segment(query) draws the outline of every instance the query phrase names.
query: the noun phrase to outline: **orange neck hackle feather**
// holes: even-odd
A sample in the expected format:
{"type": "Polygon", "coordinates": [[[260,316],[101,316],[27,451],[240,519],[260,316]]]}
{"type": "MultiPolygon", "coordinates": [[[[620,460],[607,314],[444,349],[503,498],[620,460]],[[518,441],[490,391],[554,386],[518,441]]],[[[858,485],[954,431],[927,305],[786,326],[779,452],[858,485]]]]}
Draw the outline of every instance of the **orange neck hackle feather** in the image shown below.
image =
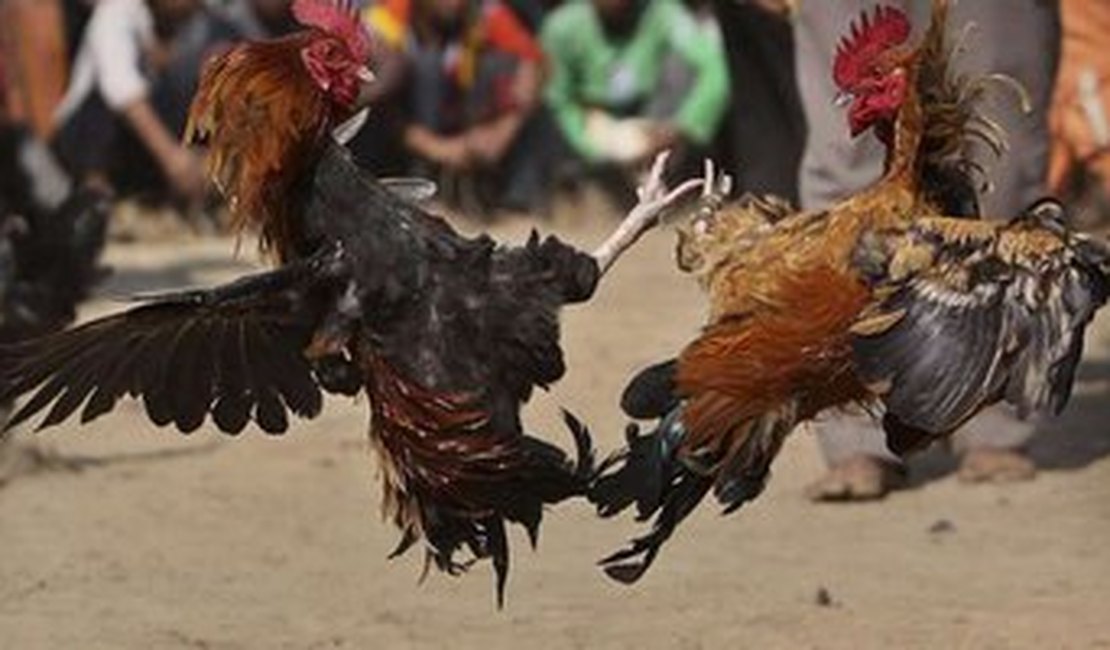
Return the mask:
{"type": "MultiPolygon", "coordinates": [[[[338,63],[345,74],[363,68],[370,53],[370,40],[351,3],[345,0],[296,0],[292,7],[295,19],[309,29],[279,39],[241,44],[206,64],[190,110],[184,136],[186,142],[207,146],[207,174],[228,201],[235,232],[256,231],[263,251],[284,262],[295,255],[303,242],[292,190],[311,168],[333,130],[353,112],[351,93],[336,93],[340,81],[347,86],[358,81],[343,78],[332,87],[315,78],[305,54],[325,46],[338,52],[338,63]]],[[[332,62],[322,61],[324,68],[332,62]]]]}
{"type": "Polygon", "coordinates": [[[681,353],[677,374],[678,393],[689,399],[682,418],[688,432],[682,446],[688,451],[709,452],[725,465],[747,440],[758,420],[770,413],[789,419],[781,429],[782,435],[829,406],[863,400],[864,392],[852,376],[849,329],[870,297],[867,288],[854,276],[830,266],[818,266],[790,270],[777,276],[773,304],[755,312],[727,318],[713,324],[681,353]]]}
{"type": "Polygon", "coordinates": [[[240,234],[247,230],[258,231],[262,251],[276,255],[280,262],[291,257],[297,243],[298,225],[291,211],[289,191],[310,165],[339,118],[337,107],[308,75],[299,52],[317,36],[308,31],[273,41],[242,44],[207,63],[193,102],[185,132],[185,141],[207,146],[207,170],[210,178],[228,201],[234,230],[240,234]]]}

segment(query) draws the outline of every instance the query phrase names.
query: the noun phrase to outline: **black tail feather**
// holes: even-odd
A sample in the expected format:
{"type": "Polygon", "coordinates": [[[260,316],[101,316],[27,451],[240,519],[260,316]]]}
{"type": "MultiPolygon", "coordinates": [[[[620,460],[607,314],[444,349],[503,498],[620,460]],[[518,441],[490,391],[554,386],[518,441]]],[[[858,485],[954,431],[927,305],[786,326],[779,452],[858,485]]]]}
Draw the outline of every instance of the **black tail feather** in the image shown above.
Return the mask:
{"type": "Polygon", "coordinates": [[[680,400],[675,394],[675,375],[678,360],[672,359],[648,367],[637,374],[624,390],[621,399],[621,408],[631,418],[647,420],[652,419],[661,419],[678,406],[680,400]]]}
{"type": "Polygon", "coordinates": [[[639,522],[652,520],[651,532],[633,540],[629,546],[601,560],[600,565],[611,578],[626,584],[637,581],[652,564],[662,546],[712,489],[725,514],[730,514],[762,493],[770,473],[770,465],[793,425],[792,419],[772,415],[755,423],[744,445],[727,460],[714,453],[710,458],[678,453],[686,432],[682,421],[683,408],[681,404],[663,418],[652,432],[641,436],[635,424],[629,427],[627,447],[612,456],[600,466],[588,496],[601,517],[611,517],[635,505],[639,522]]]}
{"type": "Polygon", "coordinates": [[[629,546],[603,559],[599,563],[608,576],[624,584],[630,584],[638,580],[652,565],[661,547],[670,537],[678,526],[699,504],[712,486],[712,479],[683,470],[677,476],[664,495],[652,528],[648,534],[634,539],[629,546]]]}
{"type": "Polygon", "coordinates": [[[599,467],[598,475],[590,489],[589,497],[601,517],[612,517],[635,504],[638,520],[645,521],[654,517],[651,532],[634,540],[628,547],[603,559],[600,564],[611,578],[626,584],[637,581],[652,564],[660,549],[677,527],[698,505],[713,486],[713,477],[694,472],[678,458],[676,451],[684,434],[679,407],[668,414],[651,433],[640,436],[635,425],[629,427],[628,447],[614,455],[599,467]]]}

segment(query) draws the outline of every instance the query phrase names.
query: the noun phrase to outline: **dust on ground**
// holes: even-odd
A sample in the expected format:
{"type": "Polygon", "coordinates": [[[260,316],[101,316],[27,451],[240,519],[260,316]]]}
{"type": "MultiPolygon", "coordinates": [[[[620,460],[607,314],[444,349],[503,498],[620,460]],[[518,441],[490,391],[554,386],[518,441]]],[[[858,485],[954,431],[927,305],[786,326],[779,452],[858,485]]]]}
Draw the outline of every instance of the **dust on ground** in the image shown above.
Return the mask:
{"type": "MultiPolygon", "coordinates": [[[[726,519],[707,504],[681,529],[647,577],[631,588],[609,582],[593,564],[639,530],[628,520],[598,522],[585,504],[573,502],[548,513],[537,553],[517,530],[506,609],[495,610],[489,565],[479,565],[461,580],[434,575],[418,586],[422,562],[417,553],[387,562],[397,534],[378,517],[375,467],[364,440],[368,416],[364,400],[331,399],[322,416],[274,439],[253,428],[238,438],[223,437],[209,426],[188,437],[151,426],[131,401],[89,426],[66,425],[42,434],[19,431],[0,451],[8,480],[0,489],[0,647],[46,649],[499,648],[1110,648],[1110,319],[1105,314],[1088,335],[1088,354],[1072,406],[1033,446],[1046,470],[1031,484],[962,487],[951,475],[951,463],[936,458],[915,467],[915,487],[876,504],[814,506],[802,500],[802,487],[822,470],[813,437],[801,431],[784,450],[765,496],[726,519]]],[[[570,446],[557,415],[566,406],[589,423],[603,452],[616,448],[624,433],[615,400],[632,371],[673,351],[696,332],[704,304],[695,286],[672,270],[670,234],[652,234],[617,267],[591,303],[567,310],[563,328],[570,372],[550,393],[539,393],[527,412],[531,429],[570,446]]],[[[183,241],[112,246],[108,258],[117,271],[85,316],[121,307],[110,297],[157,288],[214,283],[253,268],[249,261],[231,259],[231,240],[194,238],[183,241]]],[[[558,228],[570,241],[593,246],[609,224],[581,220],[558,228]]],[[[520,221],[496,229],[503,238],[522,240],[531,224],[520,221]]]]}

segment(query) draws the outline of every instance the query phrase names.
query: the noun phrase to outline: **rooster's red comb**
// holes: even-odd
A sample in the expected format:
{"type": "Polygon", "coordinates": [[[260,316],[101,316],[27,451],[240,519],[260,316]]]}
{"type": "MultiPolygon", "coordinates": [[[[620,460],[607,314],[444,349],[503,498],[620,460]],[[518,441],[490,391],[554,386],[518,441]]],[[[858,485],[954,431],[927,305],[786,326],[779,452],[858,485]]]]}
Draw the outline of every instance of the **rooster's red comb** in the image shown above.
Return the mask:
{"type": "Polygon", "coordinates": [[[370,37],[360,21],[358,14],[357,0],[294,0],[292,7],[293,17],[301,24],[308,27],[314,27],[337,37],[343,41],[358,60],[364,61],[369,57],[371,49],[370,37]]]}
{"type": "Polygon", "coordinates": [[[858,20],[851,25],[851,33],[842,39],[838,47],[833,72],[834,81],[844,91],[866,76],[868,69],[878,56],[893,46],[901,45],[908,39],[911,29],[910,23],[906,15],[901,10],[888,6],[878,6],[871,17],[865,10],[858,20]]]}

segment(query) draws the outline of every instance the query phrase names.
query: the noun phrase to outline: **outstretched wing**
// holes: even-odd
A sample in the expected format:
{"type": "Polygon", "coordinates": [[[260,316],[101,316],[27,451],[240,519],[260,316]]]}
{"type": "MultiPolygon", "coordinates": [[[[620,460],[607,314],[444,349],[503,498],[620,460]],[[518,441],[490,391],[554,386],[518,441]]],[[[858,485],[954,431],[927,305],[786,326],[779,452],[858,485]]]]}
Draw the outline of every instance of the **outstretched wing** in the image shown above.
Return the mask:
{"type": "Polygon", "coordinates": [[[122,313],[102,318],[63,332],[0,348],[0,401],[9,402],[29,393],[30,399],[11,417],[9,428],[50,407],[39,428],[57,425],[81,408],[81,422],[87,422],[111,410],[123,395],[141,399],[151,420],[160,427],[172,423],[182,432],[195,431],[210,413],[219,430],[237,434],[253,419],[266,433],[284,433],[289,413],[308,418],[318,415],[323,397],[312,367],[303,353],[324,310],[322,286],[328,279],[320,257],[246,278],[220,287],[144,297],[145,304],[122,313]]]}
{"type": "Polygon", "coordinates": [[[903,452],[956,429],[985,406],[1003,399],[1015,405],[1022,415],[1045,410],[1059,413],[1068,400],[1082,349],[1084,329],[1108,297],[1106,247],[1067,232],[1057,222],[1024,218],[1007,225],[939,219],[924,220],[896,240],[885,242],[892,252],[877,293],[881,298],[856,325],[853,347],[858,373],[885,401],[888,435],[904,437],[889,442],[903,452]]]}

